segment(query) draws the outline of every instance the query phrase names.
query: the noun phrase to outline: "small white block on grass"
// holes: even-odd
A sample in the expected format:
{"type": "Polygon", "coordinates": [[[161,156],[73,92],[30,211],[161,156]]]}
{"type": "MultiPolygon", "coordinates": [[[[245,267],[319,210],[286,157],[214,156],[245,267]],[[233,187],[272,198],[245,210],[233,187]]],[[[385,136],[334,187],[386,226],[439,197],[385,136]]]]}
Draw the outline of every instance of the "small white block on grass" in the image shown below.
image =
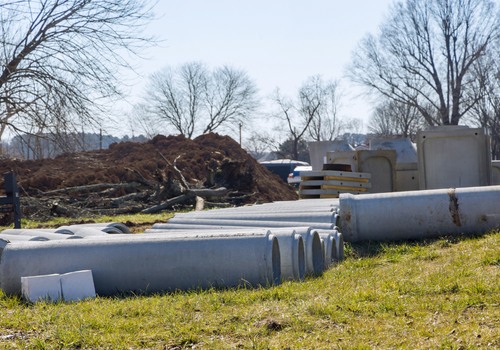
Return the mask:
{"type": "Polygon", "coordinates": [[[61,283],[59,274],[52,274],[50,275],[43,275],[35,276],[21,277],[22,292],[25,298],[31,302],[35,302],[47,298],[54,301],[60,299],[62,294],[61,291],[61,283]]]}
{"type": "Polygon", "coordinates": [[[62,293],[63,298],[68,301],[70,300],[75,301],[81,300],[87,298],[91,298],[95,297],[95,290],[93,278],[91,270],[83,270],[81,271],[77,271],[64,274],[61,275],[61,279],[62,293]]]}

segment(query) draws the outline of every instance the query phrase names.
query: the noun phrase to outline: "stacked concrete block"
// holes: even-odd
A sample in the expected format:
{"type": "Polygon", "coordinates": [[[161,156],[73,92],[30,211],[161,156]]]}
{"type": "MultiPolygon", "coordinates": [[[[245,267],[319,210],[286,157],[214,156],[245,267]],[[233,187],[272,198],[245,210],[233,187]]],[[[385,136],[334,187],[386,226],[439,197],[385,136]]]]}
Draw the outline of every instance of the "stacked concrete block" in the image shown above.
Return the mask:
{"type": "Polygon", "coordinates": [[[327,152],[334,151],[354,151],[354,147],[350,146],[348,142],[344,140],[339,140],[335,141],[326,141],[312,142],[308,142],[308,145],[311,163],[312,171],[317,171],[323,169],[323,164],[327,163],[326,160],[327,156],[327,152]]]}
{"type": "Polygon", "coordinates": [[[396,151],[396,164],[395,168],[396,176],[396,191],[404,191],[419,190],[418,159],[416,145],[412,143],[409,138],[398,138],[396,139],[374,139],[370,140],[370,150],[388,150],[392,149],[396,151]]]}
{"type": "Polygon", "coordinates": [[[491,185],[492,181],[491,177],[492,167],[491,160],[490,139],[486,129],[482,128],[470,128],[463,126],[440,126],[417,132],[418,167],[419,175],[419,186],[420,190],[447,188],[486,186],[491,185]]]}
{"type": "Polygon", "coordinates": [[[302,180],[299,186],[299,199],[322,198],[338,198],[340,193],[352,193],[357,194],[367,192],[371,187],[370,178],[371,180],[371,175],[366,173],[348,172],[340,171],[313,171],[309,172],[301,172],[301,178],[302,180]]]}
{"type": "Polygon", "coordinates": [[[371,193],[391,192],[395,191],[397,187],[396,176],[396,150],[358,150],[350,152],[327,152],[327,159],[329,164],[346,164],[350,165],[353,172],[366,173],[370,174],[370,186],[366,192],[371,193]]]}

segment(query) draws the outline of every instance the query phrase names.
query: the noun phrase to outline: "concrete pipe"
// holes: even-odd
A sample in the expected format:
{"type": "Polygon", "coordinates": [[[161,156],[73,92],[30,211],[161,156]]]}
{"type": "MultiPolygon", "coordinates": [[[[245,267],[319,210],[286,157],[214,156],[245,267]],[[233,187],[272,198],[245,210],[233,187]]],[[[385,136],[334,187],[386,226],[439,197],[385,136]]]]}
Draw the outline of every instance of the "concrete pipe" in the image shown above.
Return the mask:
{"type": "MultiPolygon", "coordinates": [[[[162,235],[179,238],[186,237],[209,237],[247,235],[267,233],[277,237],[280,248],[281,276],[282,280],[288,280],[303,279],[305,274],[305,250],[303,237],[295,232],[294,228],[273,228],[269,229],[265,228],[240,227],[230,228],[225,228],[213,230],[208,230],[191,225],[191,229],[181,230],[146,230],[147,236],[155,235],[157,236],[162,235]]],[[[132,236],[139,240],[145,235],[138,234],[132,236]]],[[[96,236],[92,236],[87,238],[92,240],[96,236]]],[[[308,228],[300,228],[304,232],[308,228]]],[[[122,238],[124,235],[115,237],[122,238]]],[[[214,225],[212,228],[216,228],[214,225]]],[[[101,238],[101,236],[96,237],[101,238]]]]}
{"type": "Polygon", "coordinates": [[[38,236],[47,238],[49,240],[55,240],[76,239],[81,239],[82,237],[80,236],[64,234],[54,233],[36,229],[10,229],[2,231],[2,234],[5,234],[21,236],[38,236]]]}
{"type": "MultiPolygon", "coordinates": [[[[278,214],[271,213],[257,214],[245,213],[239,214],[237,213],[229,216],[225,214],[223,215],[208,215],[203,217],[203,219],[210,220],[243,220],[266,221],[274,221],[297,222],[333,223],[335,223],[336,217],[335,212],[319,213],[312,212],[303,214],[301,213],[290,214],[284,213],[276,213],[278,214]]],[[[178,220],[186,220],[185,216],[176,215],[168,221],[174,223],[178,220]]]]}
{"type": "Polygon", "coordinates": [[[278,239],[272,235],[262,234],[251,236],[195,238],[144,237],[140,240],[134,239],[111,239],[50,241],[43,244],[36,242],[27,242],[23,244],[4,244],[0,262],[0,281],[3,291],[7,294],[19,294],[21,290],[21,277],[43,275],[56,273],[61,274],[74,271],[92,270],[96,292],[100,295],[110,295],[124,291],[158,292],[201,287],[206,288],[214,286],[233,286],[248,282],[252,287],[280,282],[280,253],[278,239]]]}
{"type": "Polygon", "coordinates": [[[84,227],[88,227],[101,230],[101,227],[111,227],[116,229],[121,232],[111,232],[114,233],[119,233],[130,234],[130,230],[129,229],[125,224],[117,222],[113,222],[109,223],[94,223],[86,224],[72,225],[69,227],[76,227],[74,226],[84,227]]]}
{"type": "Polygon", "coordinates": [[[321,240],[320,239],[318,232],[310,227],[295,227],[294,229],[296,233],[301,235],[304,241],[305,249],[306,273],[317,273],[322,272],[324,265],[321,240]]]}
{"type": "Polygon", "coordinates": [[[339,233],[338,228],[336,231],[335,229],[336,241],[336,257],[333,258],[337,261],[343,261],[344,259],[344,242],[343,235],[340,231],[339,233]]]}
{"type": "Polygon", "coordinates": [[[120,234],[121,231],[113,227],[100,227],[99,229],[95,228],[86,227],[78,226],[62,226],[54,232],[56,233],[63,233],[69,231],[76,235],[83,236],[83,237],[93,235],[101,235],[116,234],[120,234]]]}
{"type": "Polygon", "coordinates": [[[305,248],[303,239],[301,235],[296,233],[296,231],[292,228],[272,228],[270,231],[273,236],[277,237],[279,243],[280,249],[281,275],[282,280],[288,281],[289,280],[303,280],[305,276],[305,248]]]}
{"type": "MultiPolygon", "coordinates": [[[[275,232],[282,232],[282,230],[293,230],[302,237],[304,243],[305,253],[305,260],[306,272],[307,274],[322,272],[324,263],[323,260],[322,248],[320,238],[316,230],[310,227],[304,226],[305,227],[269,228],[268,229],[272,235],[275,232]]],[[[205,235],[209,235],[211,231],[215,231],[219,234],[242,234],[254,232],[259,229],[267,231],[264,227],[241,227],[238,229],[234,229],[222,228],[218,230],[207,230],[203,228],[197,229],[196,226],[191,226],[191,228],[178,230],[170,229],[147,229],[147,235],[169,235],[186,234],[187,231],[192,235],[197,235],[201,234],[205,235]]]]}
{"type": "Polygon", "coordinates": [[[334,260],[334,259],[336,255],[336,239],[335,241],[336,236],[331,232],[333,231],[321,230],[317,230],[318,233],[320,237],[324,242],[324,251],[325,249],[324,258],[324,268],[325,270],[329,268],[334,260]]]}
{"type": "Polygon", "coordinates": [[[324,214],[333,212],[336,208],[329,207],[317,208],[310,208],[306,207],[302,208],[296,207],[298,208],[284,209],[279,210],[270,207],[266,208],[252,209],[245,207],[240,208],[227,210],[229,209],[212,210],[204,211],[194,211],[186,213],[176,213],[175,216],[178,217],[204,217],[211,216],[215,215],[219,217],[227,216],[244,215],[256,215],[267,214],[272,213],[277,215],[303,213],[303,214],[314,213],[324,213],[324,214]]]}
{"type": "MultiPolygon", "coordinates": [[[[301,235],[296,233],[295,228],[274,228],[270,229],[260,228],[239,228],[237,229],[226,229],[214,231],[215,230],[183,230],[179,231],[171,230],[166,231],[152,230],[152,235],[159,235],[163,234],[169,237],[212,237],[261,234],[265,232],[274,236],[278,239],[280,251],[281,273],[281,278],[286,281],[291,280],[303,279],[305,274],[305,248],[303,239],[301,235]]],[[[139,239],[142,234],[135,235],[139,239]]]]}
{"type": "Polygon", "coordinates": [[[220,227],[224,226],[241,227],[245,226],[254,227],[298,227],[296,226],[305,227],[312,227],[318,229],[332,229],[336,225],[332,223],[298,222],[293,221],[289,222],[283,221],[268,221],[246,220],[216,220],[218,221],[199,219],[179,219],[174,220],[170,219],[166,224],[161,224],[157,223],[152,226],[152,229],[181,229],[184,227],[203,226],[205,229],[209,226],[220,227]]]}
{"type": "Polygon", "coordinates": [[[374,240],[422,239],[447,235],[472,234],[486,232],[500,227],[500,186],[487,186],[483,187],[455,188],[446,189],[360,195],[340,194],[340,203],[341,230],[346,241],[351,242],[374,240]]]}
{"type": "Polygon", "coordinates": [[[19,235],[15,235],[0,233],[0,240],[2,240],[6,241],[10,243],[15,243],[31,241],[47,241],[50,239],[43,237],[37,236],[19,235]]]}

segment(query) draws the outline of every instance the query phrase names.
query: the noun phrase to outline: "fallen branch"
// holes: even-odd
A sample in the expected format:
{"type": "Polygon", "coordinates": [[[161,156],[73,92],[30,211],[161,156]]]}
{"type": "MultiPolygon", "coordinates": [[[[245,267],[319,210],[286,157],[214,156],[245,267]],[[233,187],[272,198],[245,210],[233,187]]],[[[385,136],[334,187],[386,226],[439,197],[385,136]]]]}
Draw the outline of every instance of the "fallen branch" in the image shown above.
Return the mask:
{"type": "Polygon", "coordinates": [[[190,185],[189,185],[180,171],[176,166],[176,162],[179,157],[180,159],[180,155],[175,159],[173,164],[168,161],[159,150],[157,150],[157,154],[159,154],[163,159],[174,171],[184,187],[187,189],[191,188],[190,187],[190,185]]]}
{"type": "Polygon", "coordinates": [[[100,188],[108,187],[113,188],[121,188],[136,187],[140,185],[140,184],[133,182],[132,183],[112,184],[96,184],[84,186],[73,187],[62,189],[44,192],[38,190],[38,194],[43,195],[50,195],[60,193],[75,191],[79,191],[94,190],[100,188]]]}
{"type": "Polygon", "coordinates": [[[155,188],[155,185],[150,182],[143,177],[139,172],[133,169],[127,168],[123,168],[127,171],[131,172],[136,178],[139,182],[149,187],[155,188]]]}
{"type": "Polygon", "coordinates": [[[231,203],[221,203],[209,202],[205,201],[205,206],[210,207],[225,207],[223,208],[232,207],[235,206],[231,203]]]}
{"type": "Polygon", "coordinates": [[[220,187],[222,188],[214,189],[190,189],[185,192],[186,194],[195,196],[204,197],[213,197],[211,196],[217,197],[224,196],[230,191],[224,187],[220,187]]]}
{"type": "Polygon", "coordinates": [[[172,198],[161,204],[148,208],[141,211],[142,214],[150,214],[155,213],[172,206],[176,204],[182,203],[194,197],[193,195],[189,195],[185,194],[180,196],[172,198]]]}
{"type": "Polygon", "coordinates": [[[254,192],[252,193],[243,195],[236,197],[231,197],[228,199],[233,200],[238,200],[247,198],[252,197],[258,192],[254,192]]]}

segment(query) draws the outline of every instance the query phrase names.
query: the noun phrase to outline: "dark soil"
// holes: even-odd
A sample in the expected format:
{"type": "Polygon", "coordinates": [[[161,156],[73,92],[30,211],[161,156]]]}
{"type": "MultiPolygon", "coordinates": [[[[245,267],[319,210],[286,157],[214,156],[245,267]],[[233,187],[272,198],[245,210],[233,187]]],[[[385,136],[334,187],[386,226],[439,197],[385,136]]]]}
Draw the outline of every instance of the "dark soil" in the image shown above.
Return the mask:
{"type": "MultiPolygon", "coordinates": [[[[20,187],[21,196],[36,196],[39,192],[93,184],[110,183],[137,182],[137,178],[124,168],[136,170],[152,183],[157,183],[158,171],[168,173],[167,163],[157,154],[161,152],[171,163],[180,155],[176,165],[190,184],[215,188],[225,187],[242,195],[249,194],[244,203],[269,202],[280,200],[297,200],[298,196],[293,188],[262,166],[231,138],[213,133],[209,133],[192,140],[186,138],[182,135],[165,137],[160,135],[145,143],[122,142],[113,144],[106,150],[62,154],[53,159],[33,160],[23,160],[9,159],[1,162],[0,169],[2,173],[14,170],[20,187]]],[[[137,191],[137,188],[122,188],[113,193],[113,198],[137,191]]],[[[3,178],[0,178],[0,188],[3,192],[3,178]]]]}

